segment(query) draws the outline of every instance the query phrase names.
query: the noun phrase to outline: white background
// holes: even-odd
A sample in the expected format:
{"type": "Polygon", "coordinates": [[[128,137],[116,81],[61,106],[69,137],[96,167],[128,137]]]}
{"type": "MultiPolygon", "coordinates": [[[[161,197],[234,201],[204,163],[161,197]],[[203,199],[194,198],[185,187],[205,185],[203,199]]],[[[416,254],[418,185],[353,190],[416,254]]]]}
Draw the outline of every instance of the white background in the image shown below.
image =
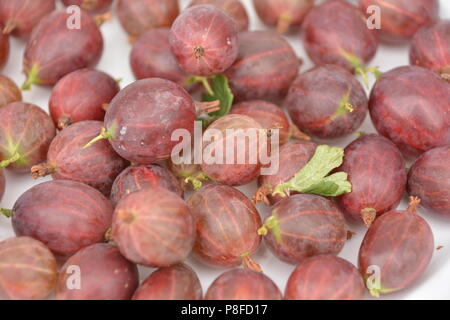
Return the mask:
{"type": "MultiPolygon", "coordinates": [[[[385,296],[386,299],[450,299],[450,221],[439,219],[432,215],[421,212],[433,229],[436,246],[444,246],[441,250],[435,252],[433,259],[424,276],[412,287],[401,292],[385,296]]],[[[122,87],[134,81],[129,64],[129,55],[131,47],[127,40],[127,36],[115,16],[113,21],[105,23],[102,27],[105,43],[104,54],[98,66],[99,69],[110,74],[115,78],[123,78],[122,87]]],[[[287,280],[294,266],[279,261],[263,246],[254,259],[261,265],[267,275],[273,279],[283,292],[287,280]]],[[[408,64],[408,45],[391,47],[382,45],[371,65],[380,66],[382,71],[386,71],[395,67],[408,64]]],[[[26,190],[36,184],[47,180],[43,178],[36,182],[26,175],[18,175],[6,171],[7,185],[6,193],[1,203],[3,208],[11,208],[17,198],[26,190]]],[[[21,73],[22,57],[25,44],[19,40],[12,38],[10,60],[2,73],[10,77],[21,85],[26,77],[21,73]]],[[[366,230],[362,227],[349,225],[349,229],[357,233],[345,246],[340,256],[356,264],[359,246],[366,230]]],[[[224,271],[208,268],[191,259],[187,262],[197,271],[205,292],[211,282],[224,271]]],[[[33,103],[47,110],[50,88],[34,87],[31,92],[24,92],[24,101],[33,103]]],[[[313,66],[303,49],[298,33],[287,37],[298,54],[306,62],[302,67],[302,72],[313,66]]],[[[251,21],[251,30],[267,29],[259,20],[255,13],[250,0],[243,0],[248,10],[251,21]]],[[[6,218],[0,217],[0,241],[14,235],[10,223],[6,218]]],[[[441,0],[441,18],[450,18],[450,0],[441,0]]],[[[256,187],[256,183],[239,188],[251,197],[256,187]]],[[[368,132],[375,132],[368,116],[361,130],[368,132]]],[[[356,137],[352,136],[332,143],[344,147],[356,137]]],[[[141,278],[146,277],[152,270],[145,268],[141,268],[141,278]]],[[[260,211],[264,217],[267,210],[259,205],[260,211]]],[[[191,1],[182,0],[181,4],[183,8],[191,1]]],[[[399,207],[406,208],[406,197],[399,207]]]]}

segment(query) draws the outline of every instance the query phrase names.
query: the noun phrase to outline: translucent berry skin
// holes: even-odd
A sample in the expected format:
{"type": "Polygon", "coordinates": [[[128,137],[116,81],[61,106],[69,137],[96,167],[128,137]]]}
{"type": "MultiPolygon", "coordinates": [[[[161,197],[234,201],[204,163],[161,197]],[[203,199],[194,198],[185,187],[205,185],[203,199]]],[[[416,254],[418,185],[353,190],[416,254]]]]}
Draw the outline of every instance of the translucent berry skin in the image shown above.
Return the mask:
{"type": "Polygon", "coordinates": [[[61,130],[73,123],[86,120],[96,120],[103,121],[106,107],[120,90],[118,83],[110,76],[103,72],[91,69],[82,69],[73,72],[60,79],[53,89],[49,103],[49,111],[57,127],[61,130]]]}
{"type": "Polygon", "coordinates": [[[418,158],[409,171],[407,190],[410,196],[418,196],[421,200],[421,205],[432,212],[445,217],[450,217],[450,168],[449,164],[450,154],[450,146],[448,145],[443,147],[432,149],[428,151],[418,158]]]}
{"type": "Polygon", "coordinates": [[[384,137],[373,134],[365,135],[357,139],[345,148],[345,156],[344,161],[339,171],[347,172],[349,176],[348,179],[352,185],[352,192],[341,196],[337,198],[337,202],[349,219],[355,222],[363,222],[363,218],[364,212],[371,211],[379,216],[380,215],[394,208],[396,208],[405,192],[407,176],[406,172],[405,161],[401,153],[393,143],[384,137]]]}
{"type": "Polygon", "coordinates": [[[0,69],[2,69],[8,61],[10,48],[9,40],[9,36],[5,34],[1,33],[0,36],[0,69]]]}
{"type": "Polygon", "coordinates": [[[1,75],[0,76],[0,108],[8,104],[13,102],[17,102],[22,100],[22,96],[21,91],[13,81],[9,78],[5,76],[1,75]]]}
{"type": "Polygon", "coordinates": [[[267,31],[253,31],[251,32],[244,32],[239,35],[240,42],[239,55],[235,62],[225,74],[229,78],[231,87],[237,101],[242,101],[260,99],[275,102],[284,98],[288,91],[289,87],[296,77],[300,66],[300,62],[290,44],[281,36],[275,32],[267,31]]]}
{"type": "Polygon", "coordinates": [[[343,0],[332,0],[319,5],[312,9],[306,17],[302,26],[304,47],[310,57],[316,65],[332,64],[343,67],[349,71],[353,72],[355,68],[346,58],[344,54],[350,54],[355,58],[359,59],[361,63],[366,64],[372,60],[378,48],[378,40],[374,31],[367,28],[366,19],[362,13],[353,5],[343,0]],[[326,20],[322,17],[328,17],[326,20]]]}
{"type": "Polygon", "coordinates": [[[136,39],[145,32],[151,29],[162,27],[170,27],[175,19],[179,14],[180,9],[179,8],[178,0],[119,0],[117,4],[117,13],[120,21],[124,29],[131,37],[136,39]]]}
{"type": "Polygon", "coordinates": [[[420,66],[437,72],[444,75],[445,73],[450,80],[450,20],[443,20],[429,26],[425,26],[416,33],[413,38],[410,50],[410,64],[420,66]]]}
{"type": "Polygon", "coordinates": [[[255,207],[249,199],[241,192],[231,187],[217,184],[213,184],[204,187],[193,194],[187,202],[196,221],[197,239],[192,253],[202,262],[212,266],[228,268],[235,267],[241,265],[244,256],[250,256],[259,248],[261,241],[261,237],[256,233],[261,224],[261,219],[255,207]]]}
{"type": "Polygon", "coordinates": [[[136,265],[126,260],[120,253],[117,247],[113,245],[104,243],[94,244],[79,251],[68,260],[66,262],[59,273],[56,290],[56,298],[59,300],[130,300],[139,283],[139,275],[136,265]],[[72,289],[68,288],[67,284],[73,274],[72,266],[77,266],[79,270],[81,288],[77,289],[72,289]]]}
{"type": "Polygon", "coordinates": [[[288,263],[297,264],[312,256],[328,254],[337,255],[342,249],[347,239],[347,230],[344,215],[334,203],[327,199],[316,195],[298,194],[289,197],[279,202],[272,208],[271,214],[278,222],[281,239],[277,239],[275,233],[270,230],[265,239],[270,250],[280,259],[288,263]]]}
{"type": "Polygon", "coordinates": [[[193,99],[182,87],[171,81],[155,78],[136,81],[119,92],[109,105],[105,118],[106,130],[112,134],[110,141],[117,153],[127,160],[141,164],[149,164],[168,159],[174,146],[179,142],[171,140],[171,135],[177,129],[185,129],[193,134],[196,111],[193,99]]]}
{"type": "Polygon", "coordinates": [[[0,108],[0,161],[12,158],[16,153],[21,157],[16,161],[12,162],[7,168],[16,172],[24,173],[29,171],[31,167],[46,160],[47,152],[50,144],[56,133],[55,127],[49,115],[45,113],[42,109],[34,105],[20,102],[14,102],[0,108]]]}
{"type": "Polygon", "coordinates": [[[186,82],[188,77],[180,68],[176,59],[171,50],[168,39],[169,37],[170,29],[166,28],[158,28],[147,31],[143,34],[134,45],[130,57],[130,61],[131,67],[136,79],[155,78],[163,78],[177,83],[183,86],[186,82]]]}
{"type": "Polygon", "coordinates": [[[403,66],[384,73],[380,81],[378,81],[372,91],[369,103],[369,108],[372,120],[378,132],[393,141],[407,157],[417,157],[427,150],[450,143],[450,102],[450,83],[443,80],[435,73],[426,69],[415,66],[403,66]]]}
{"type": "Polygon", "coordinates": [[[225,272],[213,281],[206,294],[205,300],[282,300],[282,295],[276,284],[268,277],[262,273],[246,269],[234,269],[225,272]]]}
{"type": "Polygon", "coordinates": [[[204,156],[201,167],[204,173],[211,179],[220,183],[232,186],[240,186],[248,183],[260,175],[260,169],[259,156],[256,160],[256,163],[252,163],[250,156],[252,148],[259,151],[262,146],[258,142],[259,140],[258,133],[262,128],[260,124],[248,116],[235,114],[231,114],[223,117],[216,121],[205,130],[204,137],[218,129],[222,134],[222,138],[210,141],[204,141],[203,146],[203,155],[208,154],[208,150],[215,150],[216,147],[223,147],[223,160],[221,165],[216,163],[210,164],[204,156]],[[251,141],[246,143],[244,148],[238,148],[238,144],[234,143],[235,149],[233,163],[226,163],[226,154],[231,152],[226,150],[229,142],[238,140],[234,134],[227,134],[226,130],[236,130],[240,129],[250,134],[256,132],[255,139],[251,139],[251,141]],[[242,153],[245,153],[245,159],[244,163],[239,163],[239,158],[242,153]]]}
{"type": "Polygon", "coordinates": [[[434,240],[432,231],[426,221],[415,212],[393,210],[378,218],[369,229],[365,236],[360,248],[359,255],[359,269],[365,279],[371,276],[374,271],[368,268],[371,266],[378,266],[380,269],[381,288],[371,294],[384,294],[401,290],[411,286],[424,272],[430,261],[435,249],[434,244],[434,240]]]}
{"type": "Polygon", "coordinates": [[[71,15],[66,12],[66,10],[61,9],[55,11],[43,18],[39,24],[34,28],[30,39],[27,44],[24,55],[23,64],[24,73],[29,77],[36,69],[35,81],[32,83],[42,85],[54,85],[64,76],[76,70],[88,67],[93,67],[98,63],[103,51],[103,37],[95,21],[88,13],[81,11],[80,20],[80,29],[68,29],[67,23],[71,15]]]}
{"type": "Polygon", "coordinates": [[[169,36],[169,43],[181,69],[189,75],[208,76],[221,73],[228,69],[237,58],[239,47],[237,26],[231,17],[216,7],[211,5],[199,5],[184,10],[178,18],[173,23],[169,36]]]}
{"type": "Polygon", "coordinates": [[[62,0],[63,4],[66,6],[76,5],[80,7],[82,9],[90,13],[95,15],[104,13],[110,10],[113,0],[62,0]]]}
{"type": "MultiPolygon", "coordinates": [[[[412,38],[413,36],[420,28],[437,20],[439,15],[439,0],[358,0],[363,13],[367,12],[369,6],[379,6],[381,15],[381,27],[378,31],[379,38],[384,42],[396,44],[397,43],[403,43],[412,38]]],[[[368,17],[371,14],[367,13],[368,17]]]]}
{"type": "Polygon", "coordinates": [[[266,25],[277,28],[278,32],[283,33],[298,27],[301,25],[306,15],[314,5],[314,0],[253,0],[254,6],[258,15],[266,25]]]}
{"type": "Polygon", "coordinates": [[[115,205],[122,199],[129,194],[144,189],[151,189],[155,187],[162,187],[182,197],[183,195],[183,191],[178,181],[170,171],[163,167],[158,165],[138,165],[136,166],[131,166],[122,171],[117,177],[112,187],[110,198],[114,205],[115,205]]]}
{"type": "Polygon", "coordinates": [[[249,18],[246,10],[244,6],[240,0],[193,0],[188,7],[190,7],[198,5],[207,4],[213,5],[217,7],[229,15],[235,22],[238,28],[238,32],[247,31],[249,27],[249,18]]]}
{"type": "Polygon", "coordinates": [[[113,220],[112,237],[125,257],[132,262],[142,265],[153,267],[165,267],[178,264],[186,258],[192,249],[195,239],[195,226],[194,219],[186,203],[176,194],[161,187],[156,187],[151,189],[145,189],[132,193],[120,201],[116,207],[113,220]]]}
{"type": "Polygon", "coordinates": [[[51,292],[56,284],[57,276],[57,263],[55,257],[45,245],[38,241],[28,237],[15,237],[0,242],[0,259],[2,266],[0,269],[0,300],[38,300],[46,298],[51,292]]]}
{"type": "Polygon", "coordinates": [[[301,263],[294,271],[288,280],[285,292],[285,300],[360,300],[364,298],[366,290],[363,279],[357,268],[347,261],[338,257],[325,255],[310,258],[301,263]]]}
{"type": "Polygon", "coordinates": [[[332,139],[346,136],[354,132],[360,127],[368,112],[368,98],[362,85],[351,73],[340,67],[331,65],[327,65],[314,68],[307,72],[300,74],[291,87],[287,98],[286,105],[292,120],[302,132],[324,139],[332,139]],[[348,106],[353,110],[347,110],[345,105],[342,104],[345,99],[352,106],[348,106]]]}
{"type": "Polygon", "coordinates": [[[97,136],[104,123],[97,121],[83,121],[74,124],[61,131],[52,142],[49,149],[47,157],[47,164],[54,168],[52,175],[53,179],[58,180],[71,180],[81,182],[96,188],[106,196],[109,196],[113,183],[116,178],[129,164],[129,162],[120,157],[106,140],[99,141],[87,149],[83,147],[91,140],[97,136]]]}
{"type": "Polygon", "coordinates": [[[110,229],[113,209],[108,199],[95,189],[79,182],[62,180],[55,180],[34,186],[19,197],[13,208],[12,223],[16,235],[32,237],[42,242],[59,258],[67,258],[86,246],[104,241],[106,231],[110,229]]]}
{"type": "Polygon", "coordinates": [[[250,101],[242,102],[234,105],[231,111],[231,114],[239,114],[251,117],[261,125],[263,129],[279,129],[279,144],[282,145],[288,142],[290,138],[290,123],[283,109],[272,103],[261,100],[252,100],[250,101]]]}
{"type": "Polygon", "coordinates": [[[12,1],[8,0],[0,0],[0,25],[3,25],[7,34],[26,39],[30,36],[34,27],[41,21],[41,19],[50,13],[55,10],[55,0],[39,0],[35,1],[23,0],[16,0],[12,1]]]}
{"type": "Polygon", "coordinates": [[[2,169],[0,169],[0,201],[1,201],[5,191],[6,186],[6,182],[4,174],[2,169]]]}
{"type": "MultiPolygon", "coordinates": [[[[261,175],[258,180],[258,184],[260,187],[267,186],[269,190],[272,190],[280,184],[288,181],[294,177],[296,173],[300,171],[310,160],[313,156],[317,147],[316,143],[308,142],[290,142],[280,147],[279,155],[279,169],[277,173],[273,175],[261,175]]],[[[273,196],[268,193],[268,198],[272,205],[283,199],[281,196],[273,196]]]]}
{"type": "Polygon", "coordinates": [[[151,274],[141,285],[136,291],[132,299],[135,300],[202,300],[203,296],[201,284],[197,274],[188,266],[184,264],[180,264],[170,267],[160,268],[151,274]]]}

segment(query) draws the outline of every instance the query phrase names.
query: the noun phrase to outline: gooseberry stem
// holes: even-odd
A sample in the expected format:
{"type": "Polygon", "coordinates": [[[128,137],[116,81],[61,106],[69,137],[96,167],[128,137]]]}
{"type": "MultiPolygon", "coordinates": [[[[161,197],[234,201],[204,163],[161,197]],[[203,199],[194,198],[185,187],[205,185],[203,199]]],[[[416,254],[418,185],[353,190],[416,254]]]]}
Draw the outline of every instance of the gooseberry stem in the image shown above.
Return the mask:
{"type": "Polygon", "coordinates": [[[100,134],[85,145],[82,149],[85,149],[91,146],[97,142],[104,139],[112,139],[112,134],[107,131],[106,128],[102,128],[100,134]]]}
{"type": "Polygon", "coordinates": [[[27,75],[27,79],[22,86],[21,90],[26,91],[30,90],[32,85],[34,84],[38,84],[40,80],[39,80],[38,76],[39,72],[39,67],[35,64],[34,64],[31,69],[28,73],[27,75]]]}
{"type": "Polygon", "coordinates": [[[0,168],[5,168],[12,164],[20,159],[20,155],[17,151],[8,159],[4,160],[0,162],[0,168]]]}
{"type": "Polygon", "coordinates": [[[5,217],[10,218],[12,217],[13,211],[9,209],[6,209],[0,208],[0,213],[5,216],[5,217]]]}

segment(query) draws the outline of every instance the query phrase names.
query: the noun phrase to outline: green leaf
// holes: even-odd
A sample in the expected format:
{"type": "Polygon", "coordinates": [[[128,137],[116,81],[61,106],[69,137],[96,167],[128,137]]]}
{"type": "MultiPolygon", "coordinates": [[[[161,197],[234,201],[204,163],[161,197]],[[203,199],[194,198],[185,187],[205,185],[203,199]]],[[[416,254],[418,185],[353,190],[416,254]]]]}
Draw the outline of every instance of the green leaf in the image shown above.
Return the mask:
{"type": "Polygon", "coordinates": [[[337,196],[351,192],[352,188],[351,184],[348,180],[348,175],[344,172],[339,172],[329,175],[332,170],[341,166],[344,156],[344,149],[337,147],[333,147],[325,145],[318,146],[314,155],[308,163],[290,180],[277,186],[274,190],[273,195],[285,195],[287,191],[294,191],[304,193],[315,194],[325,196],[337,196]]]}
{"type": "Polygon", "coordinates": [[[222,74],[218,74],[220,75],[213,76],[211,86],[212,92],[205,92],[202,96],[202,100],[207,102],[219,100],[221,102],[220,106],[220,110],[209,114],[212,117],[219,118],[229,113],[233,104],[234,96],[229,86],[229,82],[226,76],[222,74]]]}
{"type": "Polygon", "coordinates": [[[334,174],[327,177],[323,178],[321,182],[312,186],[308,189],[303,192],[304,193],[317,194],[325,196],[334,196],[344,194],[350,192],[352,187],[351,183],[347,180],[348,178],[348,174],[344,172],[339,172],[334,174]]]}
{"type": "Polygon", "coordinates": [[[220,74],[211,77],[193,76],[189,77],[186,83],[189,84],[197,83],[201,83],[206,91],[202,95],[202,102],[207,102],[220,101],[220,108],[218,111],[212,112],[207,115],[201,115],[198,120],[202,121],[205,128],[210,124],[219,118],[229,113],[231,109],[234,100],[234,96],[229,85],[228,79],[224,74],[220,74]]]}

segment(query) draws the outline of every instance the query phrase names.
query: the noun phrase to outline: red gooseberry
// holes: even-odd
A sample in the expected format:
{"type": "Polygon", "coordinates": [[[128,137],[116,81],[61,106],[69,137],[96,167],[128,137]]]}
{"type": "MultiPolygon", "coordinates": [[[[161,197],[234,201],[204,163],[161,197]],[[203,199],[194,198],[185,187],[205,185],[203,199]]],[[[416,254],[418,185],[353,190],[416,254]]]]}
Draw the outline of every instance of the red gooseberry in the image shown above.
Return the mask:
{"type": "Polygon", "coordinates": [[[117,177],[112,187],[110,198],[114,205],[115,205],[128,194],[144,189],[150,189],[157,186],[165,188],[182,197],[183,195],[183,191],[179,183],[173,174],[167,169],[159,165],[133,165],[135,166],[130,166],[121,172],[117,177]]]}
{"type": "Polygon", "coordinates": [[[268,277],[262,273],[246,269],[235,269],[227,271],[214,280],[207,292],[205,298],[207,300],[282,300],[282,295],[276,284],[268,277]]]}
{"type": "Polygon", "coordinates": [[[173,22],[169,36],[169,43],[181,69],[189,75],[208,76],[221,73],[228,69],[236,59],[239,50],[238,33],[236,24],[231,17],[216,7],[211,5],[198,5],[187,9],[173,22]]]}
{"type": "Polygon", "coordinates": [[[137,267],[122,256],[116,246],[104,243],[101,243],[92,245],[80,250],[69,259],[60,270],[56,288],[56,298],[59,300],[130,300],[139,283],[139,276],[137,267]],[[72,283],[71,279],[75,274],[80,278],[72,283]]]}
{"type": "Polygon", "coordinates": [[[195,239],[195,226],[194,219],[184,200],[174,193],[162,187],[155,187],[151,189],[145,189],[132,193],[120,200],[116,207],[113,220],[112,238],[127,259],[138,264],[154,267],[165,267],[175,265],[183,261],[191,252],[195,239]]]}
{"type": "Polygon", "coordinates": [[[111,101],[120,90],[119,83],[106,73],[97,70],[89,69],[81,69],[68,74],[58,81],[52,91],[49,103],[49,111],[57,127],[61,130],[73,123],[86,120],[95,120],[104,121],[105,111],[111,101]]]}
{"type": "Polygon", "coordinates": [[[32,177],[35,179],[51,174],[54,180],[70,180],[82,182],[95,188],[102,192],[105,196],[109,196],[114,180],[129,164],[129,162],[120,157],[106,140],[100,141],[89,148],[83,148],[85,144],[97,136],[103,125],[101,121],[81,121],[70,126],[60,132],[53,140],[50,145],[47,156],[47,161],[31,168],[32,177]]]}
{"type": "Polygon", "coordinates": [[[28,237],[14,237],[0,242],[0,300],[19,300],[44,299],[51,293],[56,283],[57,277],[57,262],[54,256],[45,245],[38,241],[28,237]]]}
{"type": "Polygon", "coordinates": [[[0,108],[0,168],[7,168],[17,172],[26,172],[30,170],[32,166],[36,165],[46,160],[46,157],[49,146],[56,133],[55,127],[49,115],[45,113],[42,109],[32,104],[20,102],[14,102],[0,108]]]}
{"type": "Polygon", "coordinates": [[[141,285],[136,291],[133,297],[133,300],[201,300],[203,297],[200,281],[193,269],[184,264],[179,264],[174,266],[161,268],[152,273],[141,285]]]}
{"type": "Polygon", "coordinates": [[[46,245],[58,258],[67,258],[83,248],[92,244],[104,241],[106,232],[111,226],[113,209],[108,199],[95,189],[87,185],[75,181],[55,180],[37,185],[28,190],[18,198],[11,212],[12,218],[12,225],[17,236],[28,236],[40,241],[46,245]]]}

